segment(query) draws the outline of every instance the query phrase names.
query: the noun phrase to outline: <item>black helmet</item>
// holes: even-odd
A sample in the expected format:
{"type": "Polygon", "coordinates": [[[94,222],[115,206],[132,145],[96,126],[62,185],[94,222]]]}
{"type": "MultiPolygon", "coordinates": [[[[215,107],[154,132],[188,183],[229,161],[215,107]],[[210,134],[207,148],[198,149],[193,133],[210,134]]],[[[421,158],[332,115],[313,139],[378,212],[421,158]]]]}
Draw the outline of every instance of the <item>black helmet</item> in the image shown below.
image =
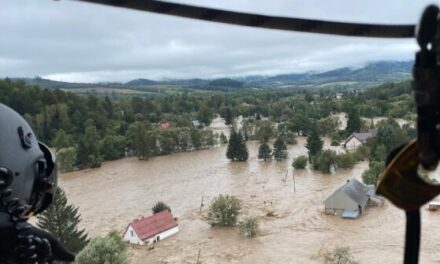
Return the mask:
{"type": "Polygon", "coordinates": [[[52,201],[57,183],[57,171],[55,157],[49,148],[38,141],[28,123],[16,112],[7,106],[0,104],[0,211],[18,217],[24,217],[34,214],[38,214],[48,207],[52,201]]]}

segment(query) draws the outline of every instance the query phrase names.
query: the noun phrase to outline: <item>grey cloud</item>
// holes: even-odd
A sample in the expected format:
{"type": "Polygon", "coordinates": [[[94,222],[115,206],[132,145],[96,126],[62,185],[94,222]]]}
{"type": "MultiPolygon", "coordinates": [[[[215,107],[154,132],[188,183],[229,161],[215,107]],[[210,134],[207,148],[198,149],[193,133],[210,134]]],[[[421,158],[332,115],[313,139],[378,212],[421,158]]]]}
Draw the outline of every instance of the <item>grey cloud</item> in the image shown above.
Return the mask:
{"type": "MultiPolygon", "coordinates": [[[[415,40],[393,40],[350,38],[264,30],[204,22],[69,1],[29,0],[2,0],[0,11],[0,76],[17,76],[32,77],[36,75],[69,81],[124,81],[136,78],[190,78],[195,77],[208,78],[257,74],[272,74],[332,69],[337,67],[358,65],[377,60],[411,60],[416,49],[415,40]]],[[[363,1],[341,0],[326,1],[322,0],[275,0],[271,1],[235,0],[216,1],[212,0],[182,0],[177,2],[268,14],[345,21],[392,23],[416,23],[423,7],[433,1],[412,1],[382,0],[363,1]]]]}

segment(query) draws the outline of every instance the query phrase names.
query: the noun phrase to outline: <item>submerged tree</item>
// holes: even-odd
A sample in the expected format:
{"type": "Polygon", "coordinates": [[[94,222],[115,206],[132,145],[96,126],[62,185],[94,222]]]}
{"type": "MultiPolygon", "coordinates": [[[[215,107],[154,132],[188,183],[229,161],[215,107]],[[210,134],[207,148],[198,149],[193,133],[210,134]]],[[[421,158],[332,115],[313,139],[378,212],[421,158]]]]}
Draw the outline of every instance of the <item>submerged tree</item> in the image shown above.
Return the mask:
{"type": "Polygon", "coordinates": [[[231,130],[230,138],[229,141],[226,155],[229,160],[234,161],[246,161],[248,158],[248,150],[245,142],[243,138],[240,133],[236,132],[235,130],[231,130]]]}
{"type": "Polygon", "coordinates": [[[338,247],[333,250],[334,251],[328,252],[326,253],[324,257],[324,264],[358,264],[358,262],[354,260],[349,248],[347,247],[338,247]]]}
{"type": "Polygon", "coordinates": [[[264,161],[271,159],[272,150],[271,149],[267,143],[264,143],[260,145],[258,154],[258,158],[260,159],[264,159],[264,161]]]}
{"type": "Polygon", "coordinates": [[[258,219],[255,217],[248,217],[250,218],[246,218],[243,222],[240,222],[239,229],[240,234],[246,237],[247,237],[251,238],[257,236],[259,231],[259,226],[258,219]]]}
{"type": "Polygon", "coordinates": [[[321,138],[320,137],[319,132],[316,126],[313,126],[312,125],[311,130],[308,136],[306,145],[304,146],[308,149],[309,159],[318,154],[323,148],[323,142],[321,138]]]}
{"type": "Polygon", "coordinates": [[[68,204],[66,196],[63,190],[58,187],[52,204],[42,213],[37,217],[38,221],[37,225],[41,228],[47,230],[61,241],[67,248],[76,253],[82,250],[88,243],[87,235],[84,229],[80,230],[78,226],[81,220],[81,216],[78,212],[78,208],[68,204]]]}
{"type": "Polygon", "coordinates": [[[171,211],[170,207],[164,202],[160,201],[159,201],[153,206],[152,210],[153,214],[155,214],[166,210],[171,211]]]}
{"type": "Polygon", "coordinates": [[[215,198],[210,206],[208,215],[211,226],[235,226],[241,209],[241,203],[239,199],[234,196],[224,195],[220,194],[219,196],[215,198]]]}
{"type": "Polygon", "coordinates": [[[307,165],[308,161],[308,158],[304,155],[300,155],[302,156],[299,156],[293,160],[292,165],[295,169],[305,169],[307,165]]]}
{"type": "Polygon", "coordinates": [[[275,160],[280,161],[286,159],[288,155],[287,152],[287,147],[282,137],[278,137],[274,143],[274,148],[273,155],[275,159],[275,160]]]}

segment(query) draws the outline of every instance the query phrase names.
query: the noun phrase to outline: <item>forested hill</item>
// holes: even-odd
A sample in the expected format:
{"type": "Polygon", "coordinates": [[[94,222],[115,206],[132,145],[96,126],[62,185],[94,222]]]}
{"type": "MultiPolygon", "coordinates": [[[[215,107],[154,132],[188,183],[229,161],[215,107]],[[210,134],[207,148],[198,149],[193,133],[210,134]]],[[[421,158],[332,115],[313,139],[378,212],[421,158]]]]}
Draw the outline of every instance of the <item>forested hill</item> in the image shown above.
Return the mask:
{"type": "Polygon", "coordinates": [[[90,89],[99,88],[101,89],[110,88],[144,90],[160,87],[168,87],[189,88],[205,90],[233,90],[247,88],[275,88],[279,87],[302,88],[307,88],[311,87],[318,88],[326,87],[341,88],[361,88],[374,86],[389,82],[398,82],[411,79],[411,73],[412,61],[399,62],[393,61],[386,61],[367,64],[366,66],[358,68],[341,68],[319,73],[315,72],[285,74],[273,76],[265,76],[259,75],[236,78],[206,79],[183,79],[155,81],[147,78],[136,79],[125,83],[73,83],[54,81],[41,78],[11,78],[14,79],[20,79],[29,85],[36,85],[50,89],[90,89]]]}

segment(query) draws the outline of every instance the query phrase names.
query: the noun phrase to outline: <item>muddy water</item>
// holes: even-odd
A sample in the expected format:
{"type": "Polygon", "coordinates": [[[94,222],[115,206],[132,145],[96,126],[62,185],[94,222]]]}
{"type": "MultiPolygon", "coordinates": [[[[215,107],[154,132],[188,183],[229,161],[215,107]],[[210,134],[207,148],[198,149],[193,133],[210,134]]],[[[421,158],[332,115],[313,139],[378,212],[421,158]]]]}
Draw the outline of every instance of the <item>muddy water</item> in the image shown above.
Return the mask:
{"type": "MultiPolygon", "coordinates": [[[[138,264],[149,263],[196,263],[198,251],[201,250],[201,263],[322,263],[323,252],[336,246],[349,246],[359,263],[402,263],[404,214],[388,203],[378,208],[369,208],[359,220],[346,220],[323,214],[323,201],[349,177],[359,177],[368,164],[360,163],[353,170],[339,171],[334,175],[324,175],[308,170],[294,172],[296,192],[294,188],[290,160],[285,162],[263,162],[257,160],[258,143],[249,142],[250,160],[245,163],[231,163],[225,157],[225,146],[208,150],[153,158],[149,161],[138,161],[135,157],[106,163],[100,169],[75,172],[61,175],[60,185],[66,190],[69,201],[79,206],[83,220],[82,224],[92,236],[102,235],[111,230],[123,232],[129,222],[142,215],[149,215],[153,204],[161,199],[171,206],[174,215],[178,217],[181,231],[175,236],[162,241],[150,252],[147,247],[129,247],[130,263],[138,264]],[[207,202],[220,193],[236,195],[243,201],[243,216],[256,216],[260,218],[261,235],[254,239],[241,238],[234,229],[211,229],[205,220],[207,206],[199,213],[202,195],[207,202]],[[272,211],[276,214],[273,218],[265,215],[272,211]]],[[[423,211],[423,225],[422,263],[438,263],[440,259],[440,214],[423,211]]],[[[298,145],[289,147],[290,158],[306,153],[304,138],[298,138],[298,145]]]]}

